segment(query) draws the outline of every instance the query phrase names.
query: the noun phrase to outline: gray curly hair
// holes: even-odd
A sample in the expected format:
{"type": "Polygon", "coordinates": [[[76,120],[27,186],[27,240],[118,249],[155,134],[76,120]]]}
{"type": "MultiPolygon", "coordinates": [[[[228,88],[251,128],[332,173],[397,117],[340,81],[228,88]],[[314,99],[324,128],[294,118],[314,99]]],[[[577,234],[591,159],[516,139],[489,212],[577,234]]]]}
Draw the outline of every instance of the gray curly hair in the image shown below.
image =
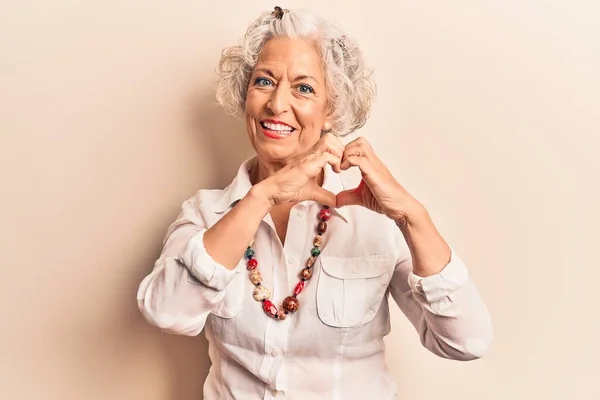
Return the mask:
{"type": "Polygon", "coordinates": [[[218,101],[229,114],[243,115],[248,84],[260,52],[267,41],[273,37],[300,38],[311,40],[314,44],[322,59],[328,95],[328,106],[331,113],[331,129],[334,134],[341,136],[351,133],[365,124],[376,92],[376,86],[371,77],[373,72],[366,69],[362,54],[355,42],[347,37],[341,28],[307,11],[302,10],[283,10],[278,12],[265,12],[249,26],[240,44],[224,49],[219,62],[216,95],[218,101]]]}

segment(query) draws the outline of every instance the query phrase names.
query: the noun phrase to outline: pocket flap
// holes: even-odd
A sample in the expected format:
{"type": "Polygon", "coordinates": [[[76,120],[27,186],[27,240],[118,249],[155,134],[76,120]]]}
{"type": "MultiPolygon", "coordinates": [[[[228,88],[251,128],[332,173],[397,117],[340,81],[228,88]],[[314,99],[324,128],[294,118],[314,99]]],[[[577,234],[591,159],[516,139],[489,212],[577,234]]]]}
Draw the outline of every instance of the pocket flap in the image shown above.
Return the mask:
{"type": "Polygon", "coordinates": [[[389,270],[391,266],[391,259],[385,255],[381,254],[372,254],[368,255],[355,257],[340,257],[321,255],[319,257],[324,272],[331,276],[341,279],[356,279],[373,278],[381,276],[389,270]]]}

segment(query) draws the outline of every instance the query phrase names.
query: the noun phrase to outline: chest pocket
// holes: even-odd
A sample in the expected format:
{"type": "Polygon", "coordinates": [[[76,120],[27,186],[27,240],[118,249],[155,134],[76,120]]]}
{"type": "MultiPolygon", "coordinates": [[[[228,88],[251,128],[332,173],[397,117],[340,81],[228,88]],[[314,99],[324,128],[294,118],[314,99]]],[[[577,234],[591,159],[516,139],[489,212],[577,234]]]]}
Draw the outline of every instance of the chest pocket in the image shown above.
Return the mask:
{"type": "Polygon", "coordinates": [[[387,289],[394,263],[390,257],[378,254],[357,257],[345,257],[319,256],[319,262],[321,266],[317,287],[317,312],[321,321],[327,325],[334,327],[354,327],[362,325],[372,320],[378,311],[387,289]]]}

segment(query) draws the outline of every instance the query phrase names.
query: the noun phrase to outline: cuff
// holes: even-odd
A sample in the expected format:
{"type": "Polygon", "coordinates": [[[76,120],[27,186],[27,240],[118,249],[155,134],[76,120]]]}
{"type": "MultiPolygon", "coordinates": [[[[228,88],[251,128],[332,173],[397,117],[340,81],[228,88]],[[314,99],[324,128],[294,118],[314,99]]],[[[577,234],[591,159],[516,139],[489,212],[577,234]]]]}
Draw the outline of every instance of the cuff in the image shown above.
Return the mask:
{"type": "Polygon", "coordinates": [[[202,229],[188,241],[182,250],[177,256],[177,260],[187,267],[191,274],[203,284],[218,291],[224,290],[232,280],[236,274],[236,269],[231,270],[216,262],[208,253],[203,244],[203,239],[206,229],[202,229]]]}
{"type": "Polygon", "coordinates": [[[465,265],[452,248],[450,262],[445,266],[443,270],[436,274],[426,277],[421,277],[415,274],[411,271],[408,276],[408,283],[413,292],[423,295],[427,302],[432,303],[442,300],[461,287],[466,283],[469,278],[468,271],[465,265]]]}

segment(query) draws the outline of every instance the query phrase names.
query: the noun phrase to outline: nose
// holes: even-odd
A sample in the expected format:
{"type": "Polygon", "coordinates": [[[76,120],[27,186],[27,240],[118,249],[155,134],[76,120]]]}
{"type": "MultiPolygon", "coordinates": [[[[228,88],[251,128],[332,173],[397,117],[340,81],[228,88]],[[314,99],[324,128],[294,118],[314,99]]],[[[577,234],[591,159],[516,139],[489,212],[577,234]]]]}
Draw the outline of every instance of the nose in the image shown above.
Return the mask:
{"type": "Polygon", "coordinates": [[[288,89],[285,84],[280,83],[272,93],[267,104],[267,108],[275,115],[279,115],[289,110],[290,106],[290,94],[288,89]]]}

